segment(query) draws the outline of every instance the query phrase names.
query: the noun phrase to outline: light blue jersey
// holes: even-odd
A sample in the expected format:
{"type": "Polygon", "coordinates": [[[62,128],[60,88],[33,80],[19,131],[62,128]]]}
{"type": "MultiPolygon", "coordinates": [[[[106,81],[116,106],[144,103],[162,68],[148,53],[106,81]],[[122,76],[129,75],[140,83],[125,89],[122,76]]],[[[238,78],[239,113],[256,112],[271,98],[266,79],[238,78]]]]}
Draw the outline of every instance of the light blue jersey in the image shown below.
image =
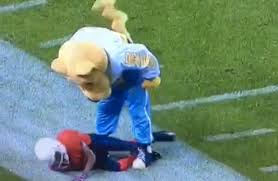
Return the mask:
{"type": "Polygon", "coordinates": [[[140,70],[143,79],[154,79],[160,75],[160,71],[158,62],[155,56],[147,49],[145,45],[141,44],[128,44],[120,33],[115,32],[105,28],[93,27],[86,27],[80,29],[72,36],[71,41],[82,42],[86,41],[87,42],[91,42],[105,49],[109,57],[111,72],[112,83],[113,83],[122,76],[123,71],[128,70],[140,70]]]}

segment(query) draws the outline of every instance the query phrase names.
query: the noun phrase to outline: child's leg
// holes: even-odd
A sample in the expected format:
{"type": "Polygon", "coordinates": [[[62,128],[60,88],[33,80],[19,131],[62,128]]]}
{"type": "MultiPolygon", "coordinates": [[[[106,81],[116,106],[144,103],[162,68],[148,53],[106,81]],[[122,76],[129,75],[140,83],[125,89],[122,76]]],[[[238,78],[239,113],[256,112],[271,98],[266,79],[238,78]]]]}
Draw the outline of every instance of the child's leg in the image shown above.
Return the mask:
{"type": "Polygon", "coordinates": [[[135,157],[131,156],[128,156],[128,157],[120,159],[121,160],[114,160],[109,157],[107,157],[107,158],[104,165],[104,169],[110,171],[125,171],[132,166],[133,160],[134,162],[135,157]]]}
{"type": "Polygon", "coordinates": [[[103,169],[109,171],[121,171],[121,167],[117,160],[114,160],[108,156],[107,157],[103,165],[103,169]]]}
{"type": "Polygon", "coordinates": [[[133,152],[137,150],[138,146],[136,142],[129,141],[125,141],[114,137],[103,135],[99,135],[93,134],[92,137],[93,147],[97,148],[95,149],[100,149],[108,151],[128,151],[133,152]]]}

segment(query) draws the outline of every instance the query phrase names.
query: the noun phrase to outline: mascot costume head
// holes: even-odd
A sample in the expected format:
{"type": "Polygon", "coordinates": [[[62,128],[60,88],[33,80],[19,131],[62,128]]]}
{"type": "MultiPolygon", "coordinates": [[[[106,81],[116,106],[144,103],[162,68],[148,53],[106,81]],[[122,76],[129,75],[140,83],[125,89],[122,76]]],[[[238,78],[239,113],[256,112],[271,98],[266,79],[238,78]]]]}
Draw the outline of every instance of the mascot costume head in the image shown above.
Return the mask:
{"type": "MultiPolygon", "coordinates": [[[[53,70],[63,75],[78,85],[85,96],[94,101],[97,101],[109,97],[111,93],[111,82],[108,74],[106,73],[108,65],[108,58],[106,53],[104,49],[99,47],[95,44],[83,42],[74,42],[68,41],[63,44],[60,49],[57,58],[52,61],[51,67],[53,70]]],[[[103,17],[112,21],[111,27],[113,31],[120,33],[123,39],[129,42],[133,42],[126,27],[126,23],[128,19],[125,13],[115,8],[116,0],[98,0],[93,4],[92,10],[100,12],[103,17]]]]}

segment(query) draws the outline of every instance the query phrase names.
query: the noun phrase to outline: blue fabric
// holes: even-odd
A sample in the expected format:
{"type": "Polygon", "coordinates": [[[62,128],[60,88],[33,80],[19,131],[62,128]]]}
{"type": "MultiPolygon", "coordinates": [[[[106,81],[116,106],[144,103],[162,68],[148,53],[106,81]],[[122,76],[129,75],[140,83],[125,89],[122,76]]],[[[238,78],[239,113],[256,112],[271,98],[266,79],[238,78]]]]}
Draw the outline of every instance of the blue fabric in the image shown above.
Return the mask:
{"type": "Polygon", "coordinates": [[[101,150],[102,152],[115,151],[128,151],[133,152],[137,150],[138,146],[138,145],[136,142],[128,141],[121,140],[121,139],[105,135],[103,135],[91,134],[92,144],[90,146],[92,150],[101,150]]]}
{"type": "Polygon", "coordinates": [[[142,77],[142,71],[137,69],[127,69],[129,70],[124,70],[122,73],[121,78],[120,78],[113,83],[112,88],[113,89],[117,91],[118,90],[126,90],[132,88],[130,87],[138,86],[142,84],[144,80],[142,77]]]}
{"type": "MultiPolygon", "coordinates": [[[[133,135],[137,142],[143,144],[151,144],[152,140],[153,140],[150,116],[150,99],[147,90],[143,89],[140,84],[129,88],[124,88],[122,89],[117,87],[112,89],[112,93],[110,97],[106,99],[99,101],[96,116],[96,130],[97,134],[104,135],[109,135],[115,132],[118,125],[119,116],[122,108],[126,100],[127,103],[132,122],[132,129],[133,135]]],[[[126,86],[129,87],[129,85],[126,86]]]]}
{"type": "Polygon", "coordinates": [[[110,171],[121,171],[120,166],[120,165],[117,160],[114,159],[109,156],[109,151],[130,151],[131,153],[136,152],[138,146],[136,142],[125,141],[117,138],[111,137],[104,135],[90,134],[92,141],[92,142],[89,146],[95,154],[96,156],[96,162],[94,168],[95,169],[102,169],[110,171]]]}

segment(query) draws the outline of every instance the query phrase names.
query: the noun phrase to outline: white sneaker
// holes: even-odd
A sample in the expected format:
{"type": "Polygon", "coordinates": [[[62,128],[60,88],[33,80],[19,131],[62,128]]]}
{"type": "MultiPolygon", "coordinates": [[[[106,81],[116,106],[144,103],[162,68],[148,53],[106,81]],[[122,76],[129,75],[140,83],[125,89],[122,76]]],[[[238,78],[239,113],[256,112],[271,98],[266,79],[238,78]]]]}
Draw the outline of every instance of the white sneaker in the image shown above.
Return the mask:
{"type": "Polygon", "coordinates": [[[146,167],[146,163],[145,165],[144,161],[139,158],[137,158],[133,161],[132,168],[137,169],[145,169],[146,167]]]}

